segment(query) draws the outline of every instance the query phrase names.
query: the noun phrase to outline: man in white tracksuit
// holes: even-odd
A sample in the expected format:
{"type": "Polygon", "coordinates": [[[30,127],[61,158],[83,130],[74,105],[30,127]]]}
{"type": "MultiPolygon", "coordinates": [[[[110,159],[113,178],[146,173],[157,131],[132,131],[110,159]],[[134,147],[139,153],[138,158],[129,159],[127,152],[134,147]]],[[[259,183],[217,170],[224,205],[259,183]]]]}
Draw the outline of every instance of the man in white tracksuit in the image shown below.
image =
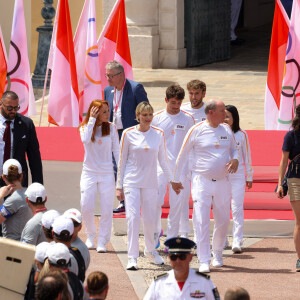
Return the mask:
{"type": "MultiPolygon", "coordinates": [[[[194,119],[190,114],[180,110],[181,105],[185,95],[184,89],[176,84],[172,84],[167,88],[165,101],[166,103],[166,109],[160,111],[155,114],[152,122],[152,126],[156,126],[164,131],[166,143],[168,159],[170,165],[173,173],[175,167],[176,159],[186,134],[191,127],[195,124],[194,119]]],[[[170,209],[168,219],[167,239],[178,236],[179,230],[179,222],[182,210],[184,205],[183,201],[188,199],[183,199],[183,193],[177,194],[169,187],[169,201],[170,209]]],[[[155,235],[157,238],[161,230],[161,207],[164,203],[164,199],[167,189],[168,181],[166,176],[158,164],[158,203],[159,207],[157,209],[157,229],[155,235]]],[[[187,214],[184,221],[187,227],[189,227],[189,217],[187,214]]],[[[185,182],[187,180],[183,179],[181,180],[185,182]]],[[[186,186],[187,190],[190,187],[186,186]]]]}
{"type": "Polygon", "coordinates": [[[194,212],[197,238],[197,255],[200,262],[199,272],[210,272],[210,261],[211,257],[209,229],[211,204],[213,203],[213,211],[215,223],[213,236],[212,247],[214,258],[212,264],[215,268],[223,265],[222,253],[230,219],[230,185],[228,179],[228,173],[235,173],[238,167],[238,149],[230,127],[227,125],[223,124],[225,117],[225,106],[223,102],[219,100],[209,100],[206,105],[205,112],[207,116],[207,120],[199,123],[192,127],[186,136],[179,154],[177,158],[172,187],[177,192],[183,188],[180,179],[186,161],[190,152],[193,151],[194,155],[194,164],[192,175],[192,195],[195,213],[194,212]]]}
{"type": "MultiPolygon", "coordinates": [[[[187,83],[188,94],[190,102],[185,103],[181,106],[181,110],[186,112],[192,115],[194,119],[196,124],[202,121],[206,121],[205,107],[205,103],[202,101],[206,94],[206,85],[202,80],[194,79],[187,83]]],[[[187,233],[189,232],[189,224],[187,224],[183,221],[186,219],[186,215],[189,215],[189,206],[190,192],[191,176],[191,172],[193,168],[193,155],[191,152],[189,160],[189,168],[187,178],[187,187],[181,192],[182,196],[185,200],[183,201],[184,205],[182,209],[181,217],[180,222],[179,231],[181,235],[187,237],[187,233]]],[[[197,242],[196,238],[195,225],[194,228],[194,241],[197,242]]]]}

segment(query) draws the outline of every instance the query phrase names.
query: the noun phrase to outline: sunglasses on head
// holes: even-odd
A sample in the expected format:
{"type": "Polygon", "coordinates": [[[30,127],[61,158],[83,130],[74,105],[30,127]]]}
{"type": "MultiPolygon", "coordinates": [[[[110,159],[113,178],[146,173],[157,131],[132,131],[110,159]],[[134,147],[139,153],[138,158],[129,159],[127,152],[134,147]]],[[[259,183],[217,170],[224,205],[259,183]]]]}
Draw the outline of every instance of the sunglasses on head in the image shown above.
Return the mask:
{"type": "Polygon", "coordinates": [[[172,261],[176,261],[178,258],[182,261],[183,261],[187,258],[187,254],[185,253],[182,253],[178,254],[173,254],[169,255],[169,256],[172,261]]]}

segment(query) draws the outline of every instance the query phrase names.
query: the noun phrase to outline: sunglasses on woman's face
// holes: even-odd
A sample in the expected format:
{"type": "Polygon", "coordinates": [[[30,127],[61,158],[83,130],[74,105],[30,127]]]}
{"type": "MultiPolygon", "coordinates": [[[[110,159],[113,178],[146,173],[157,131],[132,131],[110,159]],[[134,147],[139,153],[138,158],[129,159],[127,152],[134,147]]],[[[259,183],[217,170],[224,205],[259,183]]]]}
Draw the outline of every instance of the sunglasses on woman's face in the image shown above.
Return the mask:
{"type": "Polygon", "coordinates": [[[187,256],[187,254],[183,253],[179,253],[181,254],[173,254],[169,255],[169,256],[171,260],[172,261],[176,261],[178,258],[182,261],[186,260],[187,256]]]}

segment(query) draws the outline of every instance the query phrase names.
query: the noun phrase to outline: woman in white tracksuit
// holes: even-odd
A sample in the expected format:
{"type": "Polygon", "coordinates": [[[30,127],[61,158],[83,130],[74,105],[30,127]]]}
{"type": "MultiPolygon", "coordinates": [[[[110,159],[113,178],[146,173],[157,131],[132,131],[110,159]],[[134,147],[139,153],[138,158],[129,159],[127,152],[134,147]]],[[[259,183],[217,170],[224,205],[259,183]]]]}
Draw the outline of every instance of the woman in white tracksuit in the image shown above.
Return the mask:
{"type": "Polygon", "coordinates": [[[137,259],[139,255],[139,239],[140,219],[142,215],[145,244],[144,254],[150,258],[154,264],[163,264],[164,262],[155,249],[156,244],[154,239],[155,225],[154,219],[156,215],[158,191],[157,170],[157,159],[169,182],[172,178],[171,170],[168,164],[164,134],[162,130],[150,125],[153,118],[153,107],[147,102],[140,102],[136,109],[136,117],[139,124],[124,130],[120,141],[121,149],[118,167],[117,187],[117,196],[119,200],[125,200],[128,237],[128,270],[137,270],[137,259]]]}
{"type": "Polygon", "coordinates": [[[239,122],[239,116],[238,111],[236,107],[232,105],[226,105],[226,116],[225,121],[231,128],[234,134],[235,139],[237,143],[239,151],[239,166],[237,172],[229,175],[229,179],[231,184],[231,206],[233,221],[233,230],[232,234],[233,236],[232,251],[235,253],[240,253],[242,245],[243,237],[244,211],[243,205],[245,192],[245,185],[249,190],[252,186],[253,178],[253,172],[251,160],[251,155],[249,142],[248,137],[246,132],[240,129],[239,122]],[[246,171],[246,180],[245,177],[245,169],[246,171]]]}
{"type": "Polygon", "coordinates": [[[115,159],[119,160],[119,142],[117,130],[114,124],[108,122],[110,113],[108,102],[101,100],[93,100],[89,108],[85,120],[80,124],[79,128],[81,139],[84,145],[85,153],[80,183],[81,195],[81,207],[83,222],[85,223],[87,236],[86,244],[89,249],[94,248],[94,241],[97,236],[97,229],[94,222],[95,199],[98,191],[100,196],[101,216],[99,224],[99,233],[97,243],[97,252],[106,252],[105,244],[109,242],[111,233],[112,221],[113,204],[115,192],[115,182],[111,152],[113,152],[115,159]]]}

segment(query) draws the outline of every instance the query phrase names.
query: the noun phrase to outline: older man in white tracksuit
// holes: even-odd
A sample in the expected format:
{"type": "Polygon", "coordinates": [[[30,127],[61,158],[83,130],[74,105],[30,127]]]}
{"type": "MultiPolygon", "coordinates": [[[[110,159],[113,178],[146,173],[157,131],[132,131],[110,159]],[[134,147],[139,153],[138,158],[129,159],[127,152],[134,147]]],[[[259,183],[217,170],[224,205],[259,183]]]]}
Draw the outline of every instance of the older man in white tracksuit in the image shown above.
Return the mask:
{"type": "Polygon", "coordinates": [[[194,154],[194,167],[192,171],[192,187],[191,187],[195,213],[194,212],[197,238],[197,255],[200,262],[199,272],[210,272],[210,262],[211,256],[209,230],[211,203],[213,203],[213,211],[215,223],[214,228],[212,246],[213,254],[214,258],[212,264],[215,268],[223,266],[222,252],[230,220],[230,185],[228,179],[228,173],[235,173],[238,167],[238,149],[230,127],[223,123],[225,118],[225,106],[223,102],[219,100],[209,100],[205,108],[205,112],[207,116],[207,120],[197,124],[190,129],[186,136],[181,149],[177,158],[173,181],[176,183],[171,186],[178,192],[182,187],[180,181],[180,177],[189,154],[192,150],[194,154]]]}

